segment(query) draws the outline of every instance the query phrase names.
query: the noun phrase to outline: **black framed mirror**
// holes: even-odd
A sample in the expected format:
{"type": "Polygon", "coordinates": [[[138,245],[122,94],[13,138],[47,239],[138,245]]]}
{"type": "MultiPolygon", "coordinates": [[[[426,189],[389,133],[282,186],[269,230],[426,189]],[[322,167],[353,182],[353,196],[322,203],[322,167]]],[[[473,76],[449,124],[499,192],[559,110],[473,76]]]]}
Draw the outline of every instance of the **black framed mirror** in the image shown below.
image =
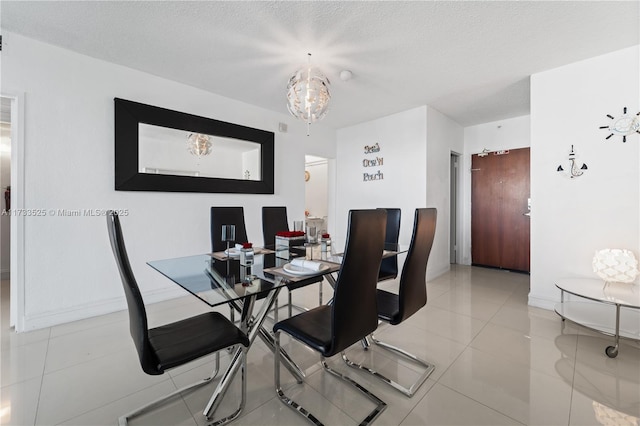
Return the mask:
{"type": "Polygon", "coordinates": [[[266,131],[122,99],[114,97],[115,113],[115,189],[125,191],[147,191],[274,194],[274,133],[266,131]]]}

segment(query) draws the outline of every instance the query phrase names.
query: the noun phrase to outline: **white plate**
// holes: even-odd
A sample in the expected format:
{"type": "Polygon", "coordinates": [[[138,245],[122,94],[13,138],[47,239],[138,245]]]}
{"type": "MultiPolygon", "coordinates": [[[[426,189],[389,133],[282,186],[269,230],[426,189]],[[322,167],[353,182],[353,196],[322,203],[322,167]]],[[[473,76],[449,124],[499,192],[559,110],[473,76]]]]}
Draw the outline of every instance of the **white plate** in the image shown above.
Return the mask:
{"type": "Polygon", "coordinates": [[[283,266],[283,270],[288,273],[292,275],[300,275],[300,276],[320,274],[329,267],[325,265],[321,266],[320,270],[315,270],[304,268],[294,265],[288,263],[283,266]]]}
{"type": "Polygon", "coordinates": [[[225,250],[224,253],[230,257],[236,257],[240,256],[240,250],[233,248],[228,249],[230,250],[225,250]]]}

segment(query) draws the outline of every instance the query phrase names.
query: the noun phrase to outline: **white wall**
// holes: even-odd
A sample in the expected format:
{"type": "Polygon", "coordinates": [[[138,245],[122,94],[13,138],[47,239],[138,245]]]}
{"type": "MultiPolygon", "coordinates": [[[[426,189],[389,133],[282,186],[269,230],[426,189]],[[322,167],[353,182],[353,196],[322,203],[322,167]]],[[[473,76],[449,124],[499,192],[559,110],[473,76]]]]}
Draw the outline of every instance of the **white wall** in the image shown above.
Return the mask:
{"type": "MultiPolygon", "coordinates": [[[[215,205],[244,205],[248,234],[253,241],[262,242],[261,207],[265,205],[287,205],[290,217],[304,217],[304,153],[311,153],[329,158],[335,158],[335,131],[315,124],[310,137],[306,137],[306,125],[287,115],[272,112],[151,75],[55,47],[5,31],[3,50],[2,91],[25,93],[25,207],[33,209],[129,209],[129,216],[121,218],[132,266],[147,301],[159,300],[183,293],[146,265],[146,261],[210,251],[209,208],[215,205]],[[275,195],[131,192],[114,191],[114,96],[126,99],[275,132],[275,195]],[[277,133],[278,122],[288,123],[288,133],[277,133]]],[[[25,222],[25,330],[33,329],[126,308],[122,288],[109,245],[105,217],[28,217],[25,222]]]]}
{"type": "Polygon", "coordinates": [[[529,115],[466,127],[464,131],[464,154],[461,158],[462,170],[462,194],[463,212],[461,232],[462,236],[462,250],[460,263],[470,265],[471,261],[471,162],[471,156],[481,152],[485,149],[492,151],[505,150],[530,147],[530,136],[531,128],[529,115]]]}
{"type": "Polygon", "coordinates": [[[433,246],[428,265],[427,276],[430,279],[444,273],[450,269],[450,221],[451,217],[450,208],[450,179],[450,158],[452,152],[462,153],[464,149],[464,131],[462,127],[448,117],[433,108],[427,107],[427,170],[426,181],[427,187],[426,207],[436,207],[438,214],[436,232],[433,246]]]}
{"type": "MultiPolygon", "coordinates": [[[[10,149],[11,143],[11,128],[9,123],[0,123],[0,211],[6,208],[4,197],[5,190],[7,186],[11,185],[11,153],[10,149]]],[[[10,224],[11,218],[7,214],[0,217],[0,275],[1,279],[9,279],[10,263],[10,224]]]]}
{"type": "Polygon", "coordinates": [[[340,238],[344,238],[346,230],[346,218],[349,209],[358,208],[396,207],[402,209],[400,244],[410,243],[415,209],[423,207],[436,207],[438,211],[438,221],[436,235],[427,270],[427,278],[430,279],[449,270],[449,227],[450,181],[449,160],[451,151],[463,152],[463,129],[455,122],[431,107],[424,106],[340,130],[337,134],[337,176],[336,203],[337,219],[336,232],[340,238]],[[378,167],[363,167],[363,159],[371,160],[379,157],[383,159],[383,165],[378,167]],[[383,180],[363,181],[363,173],[376,174],[382,172],[383,180]],[[380,152],[373,154],[364,154],[364,146],[380,145],[380,152]]]}
{"type": "Polygon", "coordinates": [[[580,276],[595,277],[591,269],[592,256],[596,250],[604,248],[628,248],[639,256],[639,181],[639,154],[640,134],[630,136],[625,144],[619,136],[606,140],[607,131],[598,128],[610,123],[605,114],[621,117],[625,105],[633,115],[640,110],[639,57],[639,46],[637,46],[533,75],[531,79],[531,187],[532,191],[531,242],[531,281],[530,304],[550,308],[559,298],[559,292],[554,286],[554,279],[567,276],[580,276]],[[559,163],[565,163],[571,143],[589,169],[578,179],[566,179],[555,171],[559,163]]]}
{"type": "Polygon", "coordinates": [[[335,232],[337,240],[344,241],[346,235],[348,211],[352,209],[364,209],[384,207],[402,209],[401,231],[399,241],[403,244],[409,244],[411,237],[413,216],[415,208],[426,207],[426,164],[427,110],[425,106],[342,129],[337,130],[336,191],[336,207],[335,232]],[[383,159],[383,165],[378,167],[363,167],[363,159],[372,160],[378,157],[383,159]],[[363,181],[363,173],[375,174],[379,171],[384,178],[380,180],[363,181]],[[364,147],[374,145],[379,144],[380,152],[364,155],[364,147]]]}

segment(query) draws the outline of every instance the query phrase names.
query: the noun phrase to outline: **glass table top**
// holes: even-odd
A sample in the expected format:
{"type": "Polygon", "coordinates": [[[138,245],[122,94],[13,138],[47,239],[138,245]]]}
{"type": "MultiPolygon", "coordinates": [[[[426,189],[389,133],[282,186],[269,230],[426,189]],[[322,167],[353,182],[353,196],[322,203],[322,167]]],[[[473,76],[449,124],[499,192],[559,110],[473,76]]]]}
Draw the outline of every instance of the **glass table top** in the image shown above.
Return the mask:
{"type": "MultiPolygon", "coordinates": [[[[227,303],[234,300],[239,300],[252,295],[262,296],[275,289],[295,282],[295,286],[299,287],[318,282],[323,279],[323,275],[337,271],[342,260],[342,253],[320,253],[318,245],[317,251],[309,252],[307,258],[317,261],[332,263],[334,267],[320,271],[314,275],[299,277],[290,277],[274,274],[274,270],[287,264],[289,260],[278,257],[273,253],[254,255],[254,265],[248,267],[242,266],[237,258],[222,260],[215,259],[211,254],[205,254],[146,262],[151,267],[212,307],[227,303]]],[[[385,246],[383,258],[403,253],[408,250],[408,245],[385,246]]]]}
{"type": "MultiPolygon", "coordinates": [[[[263,270],[287,264],[288,260],[278,258],[273,254],[255,255],[253,265],[249,267],[242,266],[238,260],[216,260],[209,254],[167,259],[147,262],[147,264],[174,282],[212,307],[226,303],[233,300],[239,300],[254,294],[260,296],[276,288],[285,286],[291,282],[287,278],[274,275],[263,270]]],[[[322,275],[315,275],[296,281],[297,286],[318,282],[322,280],[322,275]]]]}

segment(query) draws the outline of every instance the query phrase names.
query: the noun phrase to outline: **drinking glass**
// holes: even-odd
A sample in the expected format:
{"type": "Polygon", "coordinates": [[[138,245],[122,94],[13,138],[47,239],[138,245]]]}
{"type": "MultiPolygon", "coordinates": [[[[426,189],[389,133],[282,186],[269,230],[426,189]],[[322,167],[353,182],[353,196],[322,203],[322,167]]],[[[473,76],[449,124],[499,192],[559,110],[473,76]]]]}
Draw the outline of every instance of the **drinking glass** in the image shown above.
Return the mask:
{"type": "Polygon", "coordinates": [[[302,231],[303,229],[303,221],[294,221],[294,231],[302,231]]]}
{"type": "Polygon", "coordinates": [[[230,243],[234,241],[235,241],[236,237],[235,236],[235,225],[222,225],[222,241],[226,241],[227,245],[227,249],[226,253],[229,254],[230,243]]]}
{"type": "Polygon", "coordinates": [[[312,243],[316,243],[317,241],[317,230],[316,226],[310,225],[312,226],[307,226],[306,237],[307,235],[307,242],[312,243]]]}

